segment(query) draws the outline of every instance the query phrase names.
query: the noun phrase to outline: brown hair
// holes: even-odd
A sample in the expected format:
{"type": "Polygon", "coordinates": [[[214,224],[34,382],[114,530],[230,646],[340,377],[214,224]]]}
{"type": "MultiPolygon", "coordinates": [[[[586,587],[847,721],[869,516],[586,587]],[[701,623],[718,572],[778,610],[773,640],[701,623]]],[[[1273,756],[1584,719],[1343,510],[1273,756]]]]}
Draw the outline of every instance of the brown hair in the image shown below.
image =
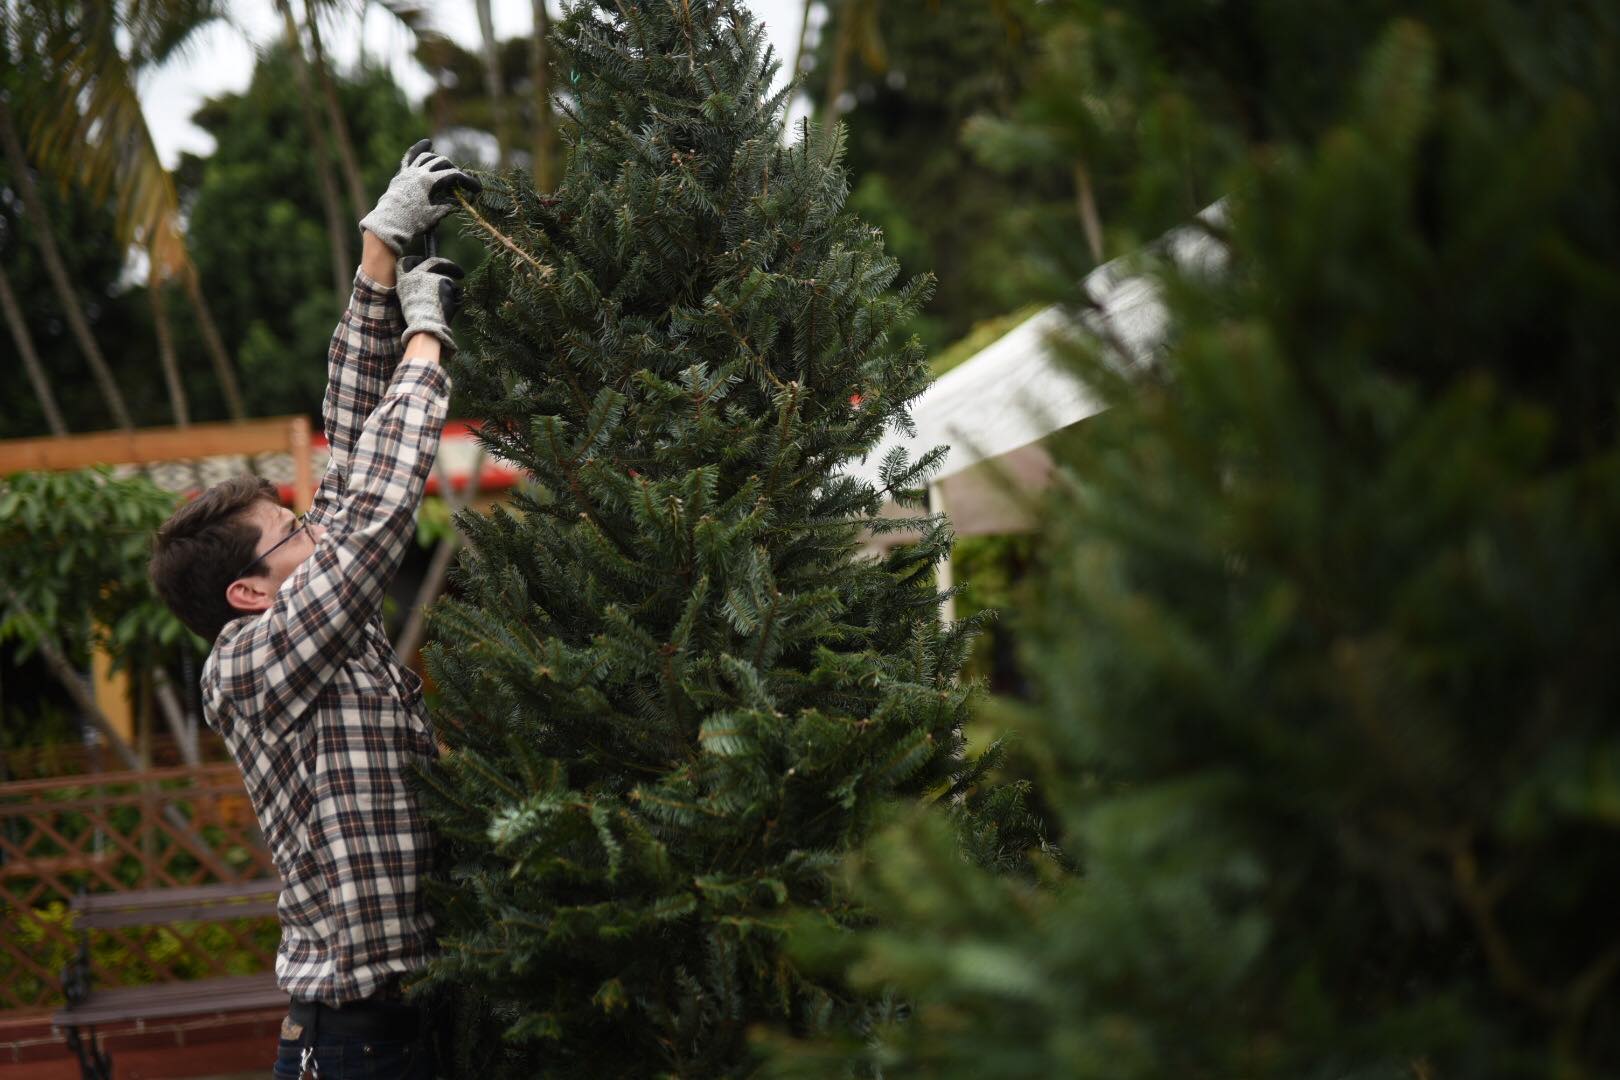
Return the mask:
{"type": "Polygon", "coordinates": [[[261,530],[247,518],[246,511],[258,501],[278,502],[276,487],[261,478],[245,475],[218,483],[179,508],[156,533],[148,572],[158,593],[175,615],[194,632],[212,642],[227,623],[245,613],[231,606],[224,595],[227,587],[255,557],[261,530]]]}

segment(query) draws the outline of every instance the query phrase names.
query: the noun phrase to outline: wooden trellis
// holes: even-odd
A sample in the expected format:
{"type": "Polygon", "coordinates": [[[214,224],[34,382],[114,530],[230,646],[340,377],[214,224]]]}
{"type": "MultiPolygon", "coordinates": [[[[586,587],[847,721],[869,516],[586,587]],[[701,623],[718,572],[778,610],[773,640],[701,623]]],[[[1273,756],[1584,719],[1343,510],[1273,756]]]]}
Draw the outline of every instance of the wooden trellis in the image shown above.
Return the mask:
{"type": "MultiPolygon", "coordinates": [[[[0,943],[0,1009],[49,1006],[61,1002],[60,969],[79,946],[65,904],[76,893],[183,887],[275,877],[276,871],[260,836],[234,763],[0,784],[0,905],[5,927],[0,943]]],[[[278,931],[273,917],[219,923],[136,926],[98,931],[91,938],[92,967],[98,985],[115,985],[266,971],[272,966],[278,931]]]]}

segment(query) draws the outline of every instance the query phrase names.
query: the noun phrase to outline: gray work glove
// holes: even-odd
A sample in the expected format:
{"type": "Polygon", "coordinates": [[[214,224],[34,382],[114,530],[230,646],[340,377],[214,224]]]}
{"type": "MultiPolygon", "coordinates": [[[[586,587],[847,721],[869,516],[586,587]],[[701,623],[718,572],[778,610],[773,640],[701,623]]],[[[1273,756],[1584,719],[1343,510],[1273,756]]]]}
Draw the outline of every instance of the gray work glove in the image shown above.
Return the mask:
{"type": "Polygon", "coordinates": [[[398,261],[396,291],[406,326],[402,341],[417,333],[430,333],[439,339],[448,354],[457,350],[449,327],[461,305],[463,270],[447,258],[411,256],[398,261]]]}
{"type": "Polygon", "coordinates": [[[432,151],[431,140],[424,139],[414,144],[403,156],[400,168],[373,210],[360,221],[361,228],[373,233],[398,256],[414,238],[434,226],[456,206],[455,193],[458,189],[472,196],[481,191],[482,185],[477,179],[458,168],[447,158],[432,151]]]}

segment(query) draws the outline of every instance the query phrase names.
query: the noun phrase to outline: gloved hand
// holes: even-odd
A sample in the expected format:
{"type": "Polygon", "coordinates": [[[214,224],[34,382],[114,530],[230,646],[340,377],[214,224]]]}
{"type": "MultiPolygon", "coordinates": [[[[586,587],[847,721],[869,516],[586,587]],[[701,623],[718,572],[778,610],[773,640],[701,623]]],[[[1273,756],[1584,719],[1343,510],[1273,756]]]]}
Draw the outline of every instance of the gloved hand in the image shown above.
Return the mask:
{"type": "Polygon", "coordinates": [[[398,261],[396,291],[406,326],[402,339],[407,341],[412,334],[427,332],[438,338],[448,353],[455,353],[456,346],[449,327],[461,305],[463,270],[447,258],[411,256],[398,261]]]}
{"type": "Polygon", "coordinates": [[[432,152],[431,140],[425,139],[417,142],[405,153],[398,171],[374,209],[360,221],[361,228],[372,232],[397,255],[416,237],[435,225],[455,207],[454,191],[461,190],[472,196],[481,191],[482,185],[477,179],[458,168],[446,157],[432,152]]]}

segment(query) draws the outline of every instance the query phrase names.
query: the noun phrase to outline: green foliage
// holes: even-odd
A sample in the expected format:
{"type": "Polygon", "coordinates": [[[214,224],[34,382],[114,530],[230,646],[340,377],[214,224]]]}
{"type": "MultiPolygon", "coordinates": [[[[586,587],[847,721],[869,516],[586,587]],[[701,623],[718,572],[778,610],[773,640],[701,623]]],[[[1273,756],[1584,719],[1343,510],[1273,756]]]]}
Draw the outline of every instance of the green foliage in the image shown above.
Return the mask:
{"type": "MultiPolygon", "coordinates": [[[[326,375],[321,359],[344,301],[333,295],[328,237],[315,172],[314,149],[309,142],[290,54],[279,46],[261,54],[248,89],[209,100],[193,119],[217,140],[209,157],[184,156],[177,177],[191,205],[187,238],[205,282],[227,347],[237,355],[244,392],[257,414],[318,413],[326,375]]],[[[426,124],[384,69],[363,69],[349,77],[334,71],[338,99],[354,137],[366,192],[377,194],[385,188],[404,149],[426,132],[426,124]]],[[[441,253],[458,259],[478,252],[476,245],[446,246],[441,253]]],[[[344,242],[357,262],[360,236],[357,224],[344,242]]],[[[211,377],[195,366],[187,376],[212,391],[211,377]]]]}
{"type": "Polygon", "coordinates": [[[824,1077],[864,1060],[891,1077],[1214,1076],[1608,1076],[1620,1071],[1620,1010],[1611,898],[1620,886],[1612,851],[1620,792],[1616,728],[1620,527],[1616,297],[1620,297],[1620,14],[1611,6],[1432,2],[1262,5],[1075,0],[1050,6],[1070,42],[1103,42],[1122,61],[1098,74],[1153,87],[1120,154],[1138,154],[1138,209],[1116,238],[1153,228],[1181,177],[1185,213],[1196,208],[1205,165],[1224,159],[1226,269],[1154,267],[1171,312],[1171,345],[1156,365],[1125,367],[1101,345],[1073,361],[1112,408],[1071,436],[1041,538],[1045,557],[1026,652],[1041,698],[1022,725],[1077,869],[1036,887],[960,863],[941,824],[915,814],[880,836],[848,873],[884,928],[854,935],[798,934],[800,959],[911,999],[912,1012],[865,1044],[785,1043],[779,1074],[824,1077]],[[1178,126],[1197,142],[1186,155],[1164,154],[1136,135],[1178,126]]]}
{"type": "Polygon", "coordinates": [[[73,745],[80,735],[79,719],[71,709],[60,706],[39,693],[16,693],[14,669],[5,672],[4,683],[0,687],[6,696],[0,702],[0,754],[4,754],[4,777],[9,780],[59,775],[65,770],[65,761],[74,753],[73,745]]]}
{"type": "MultiPolygon", "coordinates": [[[[279,939],[279,926],[272,917],[214,922],[179,922],[154,928],[138,935],[93,932],[90,941],[90,958],[96,986],[143,986],[173,977],[180,980],[210,977],[223,970],[232,975],[250,975],[265,970],[261,957],[240,944],[236,935],[242,935],[264,953],[274,953],[279,939]]],[[[78,938],[71,909],[58,899],[36,908],[14,908],[0,899],[0,907],[14,945],[43,971],[60,972],[78,958],[78,938]]],[[[41,1006],[60,1005],[63,1001],[54,981],[43,978],[33,966],[21,963],[9,952],[0,952],[0,975],[18,999],[41,1006]]]]}
{"type": "MultiPolygon", "coordinates": [[[[50,216],[48,223],[35,222],[25,214],[6,160],[0,157],[0,258],[27,328],[69,429],[77,431],[101,430],[114,426],[83,356],[71,334],[62,305],[48,277],[38,247],[40,229],[50,230],[98,342],[120,341],[119,349],[105,351],[137,422],[157,424],[170,422],[144,295],[137,291],[121,292],[118,286],[124,263],[107,206],[82,192],[63,190],[36,171],[33,179],[50,216]]],[[[4,409],[0,409],[0,439],[49,435],[47,418],[21,368],[9,327],[0,325],[0,337],[12,371],[4,409]]],[[[0,54],[0,92],[5,92],[13,76],[0,54]]]]}
{"type": "Polygon", "coordinates": [[[0,480],[0,580],[5,583],[0,599],[0,642],[16,641],[20,658],[49,641],[77,662],[86,663],[93,643],[105,647],[118,665],[145,665],[184,646],[205,652],[202,642],[184,628],[154,594],[146,572],[152,535],[174,509],[175,497],[140,477],[121,479],[104,469],[80,472],[20,473],[0,480]]]}
{"type": "MultiPolygon", "coordinates": [[[[77,891],[131,890],[154,887],[152,866],[159,865],[176,880],[212,879],[217,866],[228,867],[233,877],[250,876],[261,854],[243,845],[240,830],[213,823],[182,791],[193,782],[187,778],[137,784],[76,783],[60,776],[58,785],[28,797],[50,804],[47,812],[14,814],[3,823],[6,843],[30,856],[13,862],[0,885],[0,913],[12,948],[0,952],[0,977],[21,1002],[45,1007],[62,1001],[54,975],[77,956],[79,940],[68,903],[77,891]],[[184,839],[151,824],[157,805],[167,806],[192,822],[184,839]],[[67,857],[73,870],[54,864],[67,857]]],[[[280,930],[273,916],[223,921],[182,921],[162,926],[91,931],[89,944],[97,986],[142,985],[171,977],[190,980],[214,973],[248,974],[265,969],[263,958],[274,955],[280,930]]]]}
{"type": "MultiPolygon", "coordinates": [[[[198,27],[220,17],[219,4],[189,0],[185,3],[65,5],[40,1],[0,5],[0,88],[23,143],[38,192],[45,204],[44,220],[34,220],[25,208],[9,163],[0,159],[0,256],[69,431],[103,430],[116,425],[66,318],[65,305],[44,271],[39,242],[47,234],[53,237],[79,305],[137,427],[175,422],[159,360],[149,296],[130,280],[128,233],[120,234],[114,212],[126,215],[163,203],[155,189],[146,191],[156,202],[118,197],[130,176],[156,183],[141,143],[144,130],[126,90],[146,72],[172,58],[198,27]]],[[[46,416],[20,369],[0,420],[0,438],[47,435],[46,416]]],[[[190,306],[170,298],[168,317],[181,344],[196,336],[190,306]]],[[[191,409],[193,419],[223,414],[210,383],[191,409]]],[[[13,344],[8,330],[2,339],[9,354],[13,344]]]]}
{"type": "Polygon", "coordinates": [[[1025,306],[1046,275],[1040,263],[1030,259],[1031,245],[1043,239],[1059,252],[1084,248],[1073,209],[1072,160],[1041,161],[983,152],[963,137],[977,118],[1003,116],[1018,99],[1037,57],[1033,5],[979,0],[890,0],[878,3],[833,3],[833,21],[809,60],[805,87],[817,103],[824,103],[838,60],[843,19],[867,17],[863,45],[848,58],[842,121],[847,125],[853,210],[882,229],[904,273],[928,272],[938,278],[938,291],[910,324],[930,349],[941,348],[984,320],[1025,306]]]}
{"type": "Polygon", "coordinates": [[[931,362],[931,370],[935,376],[942,375],[965,362],[1006,335],[1043,309],[1040,305],[1031,304],[1009,313],[988,319],[976,324],[964,335],[945,348],[934,353],[931,362]]]}
{"type": "Polygon", "coordinates": [[[1009,535],[990,535],[959,539],[953,549],[952,574],[964,584],[957,600],[957,613],[963,618],[977,618],[982,611],[993,620],[975,641],[965,672],[986,683],[992,693],[1021,696],[1027,692],[1026,682],[1017,662],[1016,643],[1020,630],[1016,620],[1033,599],[1029,574],[1039,542],[1038,537],[1026,533],[1009,535]]]}
{"type": "MultiPolygon", "coordinates": [[[[929,380],[923,349],[894,335],[928,295],[924,279],[891,290],[897,269],[876,231],[844,211],[845,179],[834,134],[812,130],[785,146],[759,25],[728,0],[573,4],[556,37],[575,95],[566,169],[556,194],[537,194],[522,174],[488,178],[467,229],[490,246],[489,262],[469,280],[466,343],[453,368],[494,452],[530,471],[541,488],[486,516],[461,516],[470,543],[459,573],[460,598],[436,608],[427,662],[442,694],[436,723],[451,749],[425,779],[429,812],[452,851],[437,908],[443,951],[433,977],[462,989],[462,1070],[471,1076],[744,1076],[756,1066],[745,1036],[758,1023],[845,1029],[867,1025],[884,1007],[848,994],[838,979],[808,979],[779,948],[789,912],[835,927],[863,919],[827,875],[841,854],[868,833],[884,799],[929,797],[957,810],[993,803],[994,820],[1026,828],[1014,788],[989,801],[970,798],[996,754],[967,761],[960,732],[974,685],[957,681],[976,624],[940,625],[933,570],[951,538],[940,517],[923,519],[924,538],[878,561],[856,559],[856,537],[885,494],[841,474],[841,466],[871,448],[929,380]]],[[[885,463],[884,489],[915,505],[933,456],[885,463]]],[[[1010,843],[986,823],[964,841],[972,856],[995,861],[1010,843]]]]}

